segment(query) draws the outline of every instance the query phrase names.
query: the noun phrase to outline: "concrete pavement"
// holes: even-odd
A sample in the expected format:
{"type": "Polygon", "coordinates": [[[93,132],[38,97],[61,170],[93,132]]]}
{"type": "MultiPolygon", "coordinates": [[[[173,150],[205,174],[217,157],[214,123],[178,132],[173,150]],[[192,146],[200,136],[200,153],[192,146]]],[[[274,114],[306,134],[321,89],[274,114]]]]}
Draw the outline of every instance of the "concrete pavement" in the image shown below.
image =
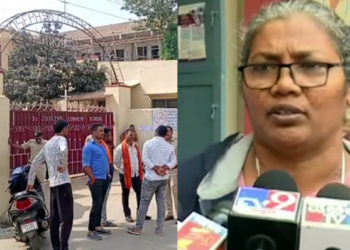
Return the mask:
{"type": "MultiPolygon", "coordinates": [[[[177,249],[177,228],[174,221],[165,222],[164,232],[164,236],[155,236],[154,231],[157,208],[154,199],[152,202],[149,209],[148,215],[152,216],[152,221],[145,221],[145,227],[141,236],[127,235],[126,228],[134,225],[125,222],[121,201],[121,188],[118,180],[114,180],[108,202],[107,213],[110,221],[118,224],[118,228],[112,228],[112,235],[104,237],[102,241],[97,242],[86,239],[87,227],[89,213],[91,206],[91,200],[90,193],[85,184],[87,178],[80,178],[72,180],[75,205],[75,217],[73,229],[70,241],[70,250],[90,250],[109,249],[132,250],[140,249],[145,250],[154,250],[177,249]]],[[[27,249],[23,243],[17,243],[12,237],[11,232],[3,231],[0,235],[0,241],[1,249],[12,250],[22,250],[27,249]]],[[[136,215],[136,198],[135,193],[131,190],[130,201],[130,205],[134,218],[136,215]]],[[[42,250],[52,250],[49,238],[42,240],[42,250]]],[[[48,191],[48,183],[44,186],[48,191]]]]}

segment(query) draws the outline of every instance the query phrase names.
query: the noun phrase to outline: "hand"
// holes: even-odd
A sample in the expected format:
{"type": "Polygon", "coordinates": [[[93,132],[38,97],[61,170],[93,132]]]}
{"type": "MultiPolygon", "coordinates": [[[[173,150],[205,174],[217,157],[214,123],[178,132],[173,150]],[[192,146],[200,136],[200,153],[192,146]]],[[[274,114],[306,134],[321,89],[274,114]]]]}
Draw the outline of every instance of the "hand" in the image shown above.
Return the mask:
{"type": "Polygon", "coordinates": [[[96,179],[97,178],[93,177],[91,178],[90,179],[90,185],[93,185],[95,183],[96,179]]]}
{"type": "Polygon", "coordinates": [[[63,166],[59,166],[58,165],[57,170],[59,173],[64,173],[65,169],[63,166]]]}
{"type": "Polygon", "coordinates": [[[8,144],[11,145],[12,144],[11,139],[12,138],[8,137],[8,144]]]}
{"type": "Polygon", "coordinates": [[[30,191],[33,190],[33,185],[27,185],[26,190],[26,191],[30,191]]]}
{"type": "Polygon", "coordinates": [[[162,169],[161,171],[162,166],[155,166],[152,168],[155,173],[159,175],[163,176],[163,174],[162,169]]]}
{"type": "Polygon", "coordinates": [[[165,171],[169,171],[171,169],[169,167],[165,165],[164,167],[163,165],[163,168],[165,171]]]}
{"type": "Polygon", "coordinates": [[[167,173],[167,171],[162,167],[158,168],[156,169],[158,170],[155,170],[156,173],[161,176],[165,176],[167,173]]]}

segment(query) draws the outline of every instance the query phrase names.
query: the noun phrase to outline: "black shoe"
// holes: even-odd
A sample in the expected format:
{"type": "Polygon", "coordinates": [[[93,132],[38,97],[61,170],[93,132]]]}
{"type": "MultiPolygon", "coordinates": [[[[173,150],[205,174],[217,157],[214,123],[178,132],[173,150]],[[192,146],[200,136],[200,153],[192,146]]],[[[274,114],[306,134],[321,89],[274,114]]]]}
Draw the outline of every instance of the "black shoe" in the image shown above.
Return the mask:
{"type": "Polygon", "coordinates": [[[151,220],[151,216],[146,215],[145,220],[151,220]]]}
{"type": "Polygon", "coordinates": [[[131,216],[126,216],[125,218],[126,222],[133,223],[134,221],[131,216]]]}

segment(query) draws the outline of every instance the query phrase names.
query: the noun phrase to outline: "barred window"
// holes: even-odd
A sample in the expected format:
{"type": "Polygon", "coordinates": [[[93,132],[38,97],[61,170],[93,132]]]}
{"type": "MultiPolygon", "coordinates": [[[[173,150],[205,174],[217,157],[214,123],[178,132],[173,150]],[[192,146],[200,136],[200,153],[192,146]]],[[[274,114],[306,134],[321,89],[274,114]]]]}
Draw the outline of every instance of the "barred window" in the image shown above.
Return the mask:
{"type": "Polygon", "coordinates": [[[153,99],[152,102],[152,108],[177,108],[177,99],[153,99]]]}

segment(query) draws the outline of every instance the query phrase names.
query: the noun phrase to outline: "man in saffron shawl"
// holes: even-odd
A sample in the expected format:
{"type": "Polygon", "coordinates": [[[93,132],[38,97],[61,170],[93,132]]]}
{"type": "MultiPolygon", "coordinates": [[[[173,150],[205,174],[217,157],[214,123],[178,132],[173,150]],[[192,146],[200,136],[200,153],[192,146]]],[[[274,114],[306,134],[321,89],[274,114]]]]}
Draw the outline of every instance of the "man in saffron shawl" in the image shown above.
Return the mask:
{"type": "MultiPolygon", "coordinates": [[[[142,163],[141,154],[139,148],[135,142],[135,131],[129,130],[127,133],[125,138],[120,145],[117,146],[114,160],[114,164],[116,168],[119,172],[119,177],[122,189],[122,201],[125,218],[127,222],[135,222],[131,215],[131,210],[129,206],[129,196],[131,187],[135,191],[137,199],[137,210],[138,210],[140,203],[142,180],[143,182],[143,167],[142,163]]],[[[146,220],[150,220],[152,218],[146,215],[146,220]]]]}

